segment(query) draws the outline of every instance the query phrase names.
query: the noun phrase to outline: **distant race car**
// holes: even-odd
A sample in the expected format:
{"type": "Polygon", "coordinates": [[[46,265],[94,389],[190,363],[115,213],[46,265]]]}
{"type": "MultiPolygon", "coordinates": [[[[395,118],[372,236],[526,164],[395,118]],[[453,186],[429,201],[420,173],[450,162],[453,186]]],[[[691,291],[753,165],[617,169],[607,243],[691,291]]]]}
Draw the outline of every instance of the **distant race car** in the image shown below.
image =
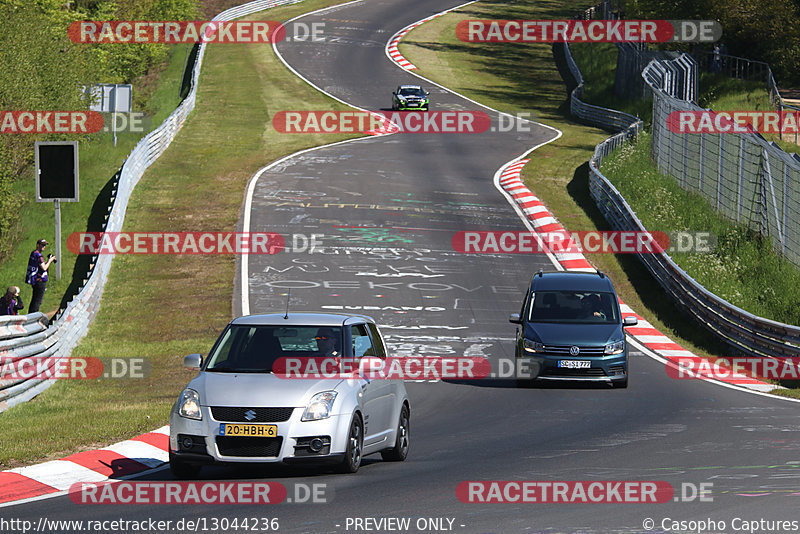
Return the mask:
{"type": "Polygon", "coordinates": [[[429,107],[429,92],[423,90],[421,86],[417,85],[399,85],[393,94],[392,110],[421,110],[428,111],[429,107]]]}

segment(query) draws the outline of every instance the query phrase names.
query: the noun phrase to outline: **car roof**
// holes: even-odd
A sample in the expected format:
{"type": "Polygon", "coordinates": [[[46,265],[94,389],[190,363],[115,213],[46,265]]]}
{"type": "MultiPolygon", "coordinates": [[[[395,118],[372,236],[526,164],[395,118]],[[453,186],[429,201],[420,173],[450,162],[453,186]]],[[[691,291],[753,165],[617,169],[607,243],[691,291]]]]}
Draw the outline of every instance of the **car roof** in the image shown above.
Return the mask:
{"type": "Polygon", "coordinates": [[[367,322],[375,323],[374,319],[368,316],[355,314],[337,313],[295,312],[289,312],[288,316],[284,313],[257,314],[239,317],[230,322],[231,325],[269,326],[276,325],[283,326],[287,325],[302,326],[342,326],[346,324],[353,324],[367,322]]]}
{"type": "Polygon", "coordinates": [[[613,284],[607,276],[598,272],[556,272],[538,273],[533,276],[530,287],[532,291],[554,290],[614,292],[613,284]]]}
{"type": "Polygon", "coordinates": [[[405,84],[407,85],[402,85],[398,86],[398,89],[421,89],[423,88],[419,85],[411,85],[405,84]]]}

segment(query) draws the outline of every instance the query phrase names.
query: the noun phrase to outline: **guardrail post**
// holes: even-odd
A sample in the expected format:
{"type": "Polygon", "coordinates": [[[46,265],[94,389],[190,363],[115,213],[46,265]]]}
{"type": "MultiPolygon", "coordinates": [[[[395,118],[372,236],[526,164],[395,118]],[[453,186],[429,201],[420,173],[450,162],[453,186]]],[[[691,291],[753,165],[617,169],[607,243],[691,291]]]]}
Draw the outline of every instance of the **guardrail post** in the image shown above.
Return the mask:
{"type": "Polygon", "coordinates": [[[724,142],[725,136],[721,134],[716,134],[719,138],[718,166],[717,177],[716,201],[715,205],[717,210],[720,210],[721,194],[721,190],[723,171],[723,166],[724,160],[723,156],[724,148],[724,142]]]}
{"type": "Polygon", "coordinates": [[[698,187],[701,194],[703,194],[704,180],[704,164],[705,142],[705,134],[701,133],[700,136],[700,143],[699,166],[699,174],[698,187]]]}
{"type": "Polygon", "coordinates": [[[736,218],[737,222],[741,222],[742,202],[742,185],[744,174],[744,137],[740,136],[738,165],[739,165],[738,171],[737,192],[737,216],[736,218]]]}

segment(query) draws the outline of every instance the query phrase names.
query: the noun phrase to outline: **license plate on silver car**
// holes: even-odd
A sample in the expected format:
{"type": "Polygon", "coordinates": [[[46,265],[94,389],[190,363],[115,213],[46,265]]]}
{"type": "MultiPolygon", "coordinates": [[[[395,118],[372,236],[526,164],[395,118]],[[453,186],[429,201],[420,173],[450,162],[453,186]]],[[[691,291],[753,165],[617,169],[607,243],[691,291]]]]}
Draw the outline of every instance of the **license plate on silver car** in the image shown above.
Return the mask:
{"type": "Polygon", "coordinates": [[[558,368],[569,368],[573,369],[586,368],[591,368],[591,362],[587,360],[558,360],[558,368]]]}

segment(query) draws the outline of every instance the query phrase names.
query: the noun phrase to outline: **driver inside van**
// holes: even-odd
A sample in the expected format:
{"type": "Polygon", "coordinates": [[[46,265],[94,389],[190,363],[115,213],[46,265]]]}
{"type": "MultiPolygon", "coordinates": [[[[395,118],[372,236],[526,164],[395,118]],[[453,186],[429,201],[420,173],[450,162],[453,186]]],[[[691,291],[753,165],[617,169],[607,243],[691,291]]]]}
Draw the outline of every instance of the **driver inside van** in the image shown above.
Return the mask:
{"type": "Polygon", "coordinates": [[[582,308],[585,316],[590,318],[594,317],[603,319],[607,318],[602,309],[601,298],[599,294],[590,294],[583,297],[581,302],[582,308]]]}

